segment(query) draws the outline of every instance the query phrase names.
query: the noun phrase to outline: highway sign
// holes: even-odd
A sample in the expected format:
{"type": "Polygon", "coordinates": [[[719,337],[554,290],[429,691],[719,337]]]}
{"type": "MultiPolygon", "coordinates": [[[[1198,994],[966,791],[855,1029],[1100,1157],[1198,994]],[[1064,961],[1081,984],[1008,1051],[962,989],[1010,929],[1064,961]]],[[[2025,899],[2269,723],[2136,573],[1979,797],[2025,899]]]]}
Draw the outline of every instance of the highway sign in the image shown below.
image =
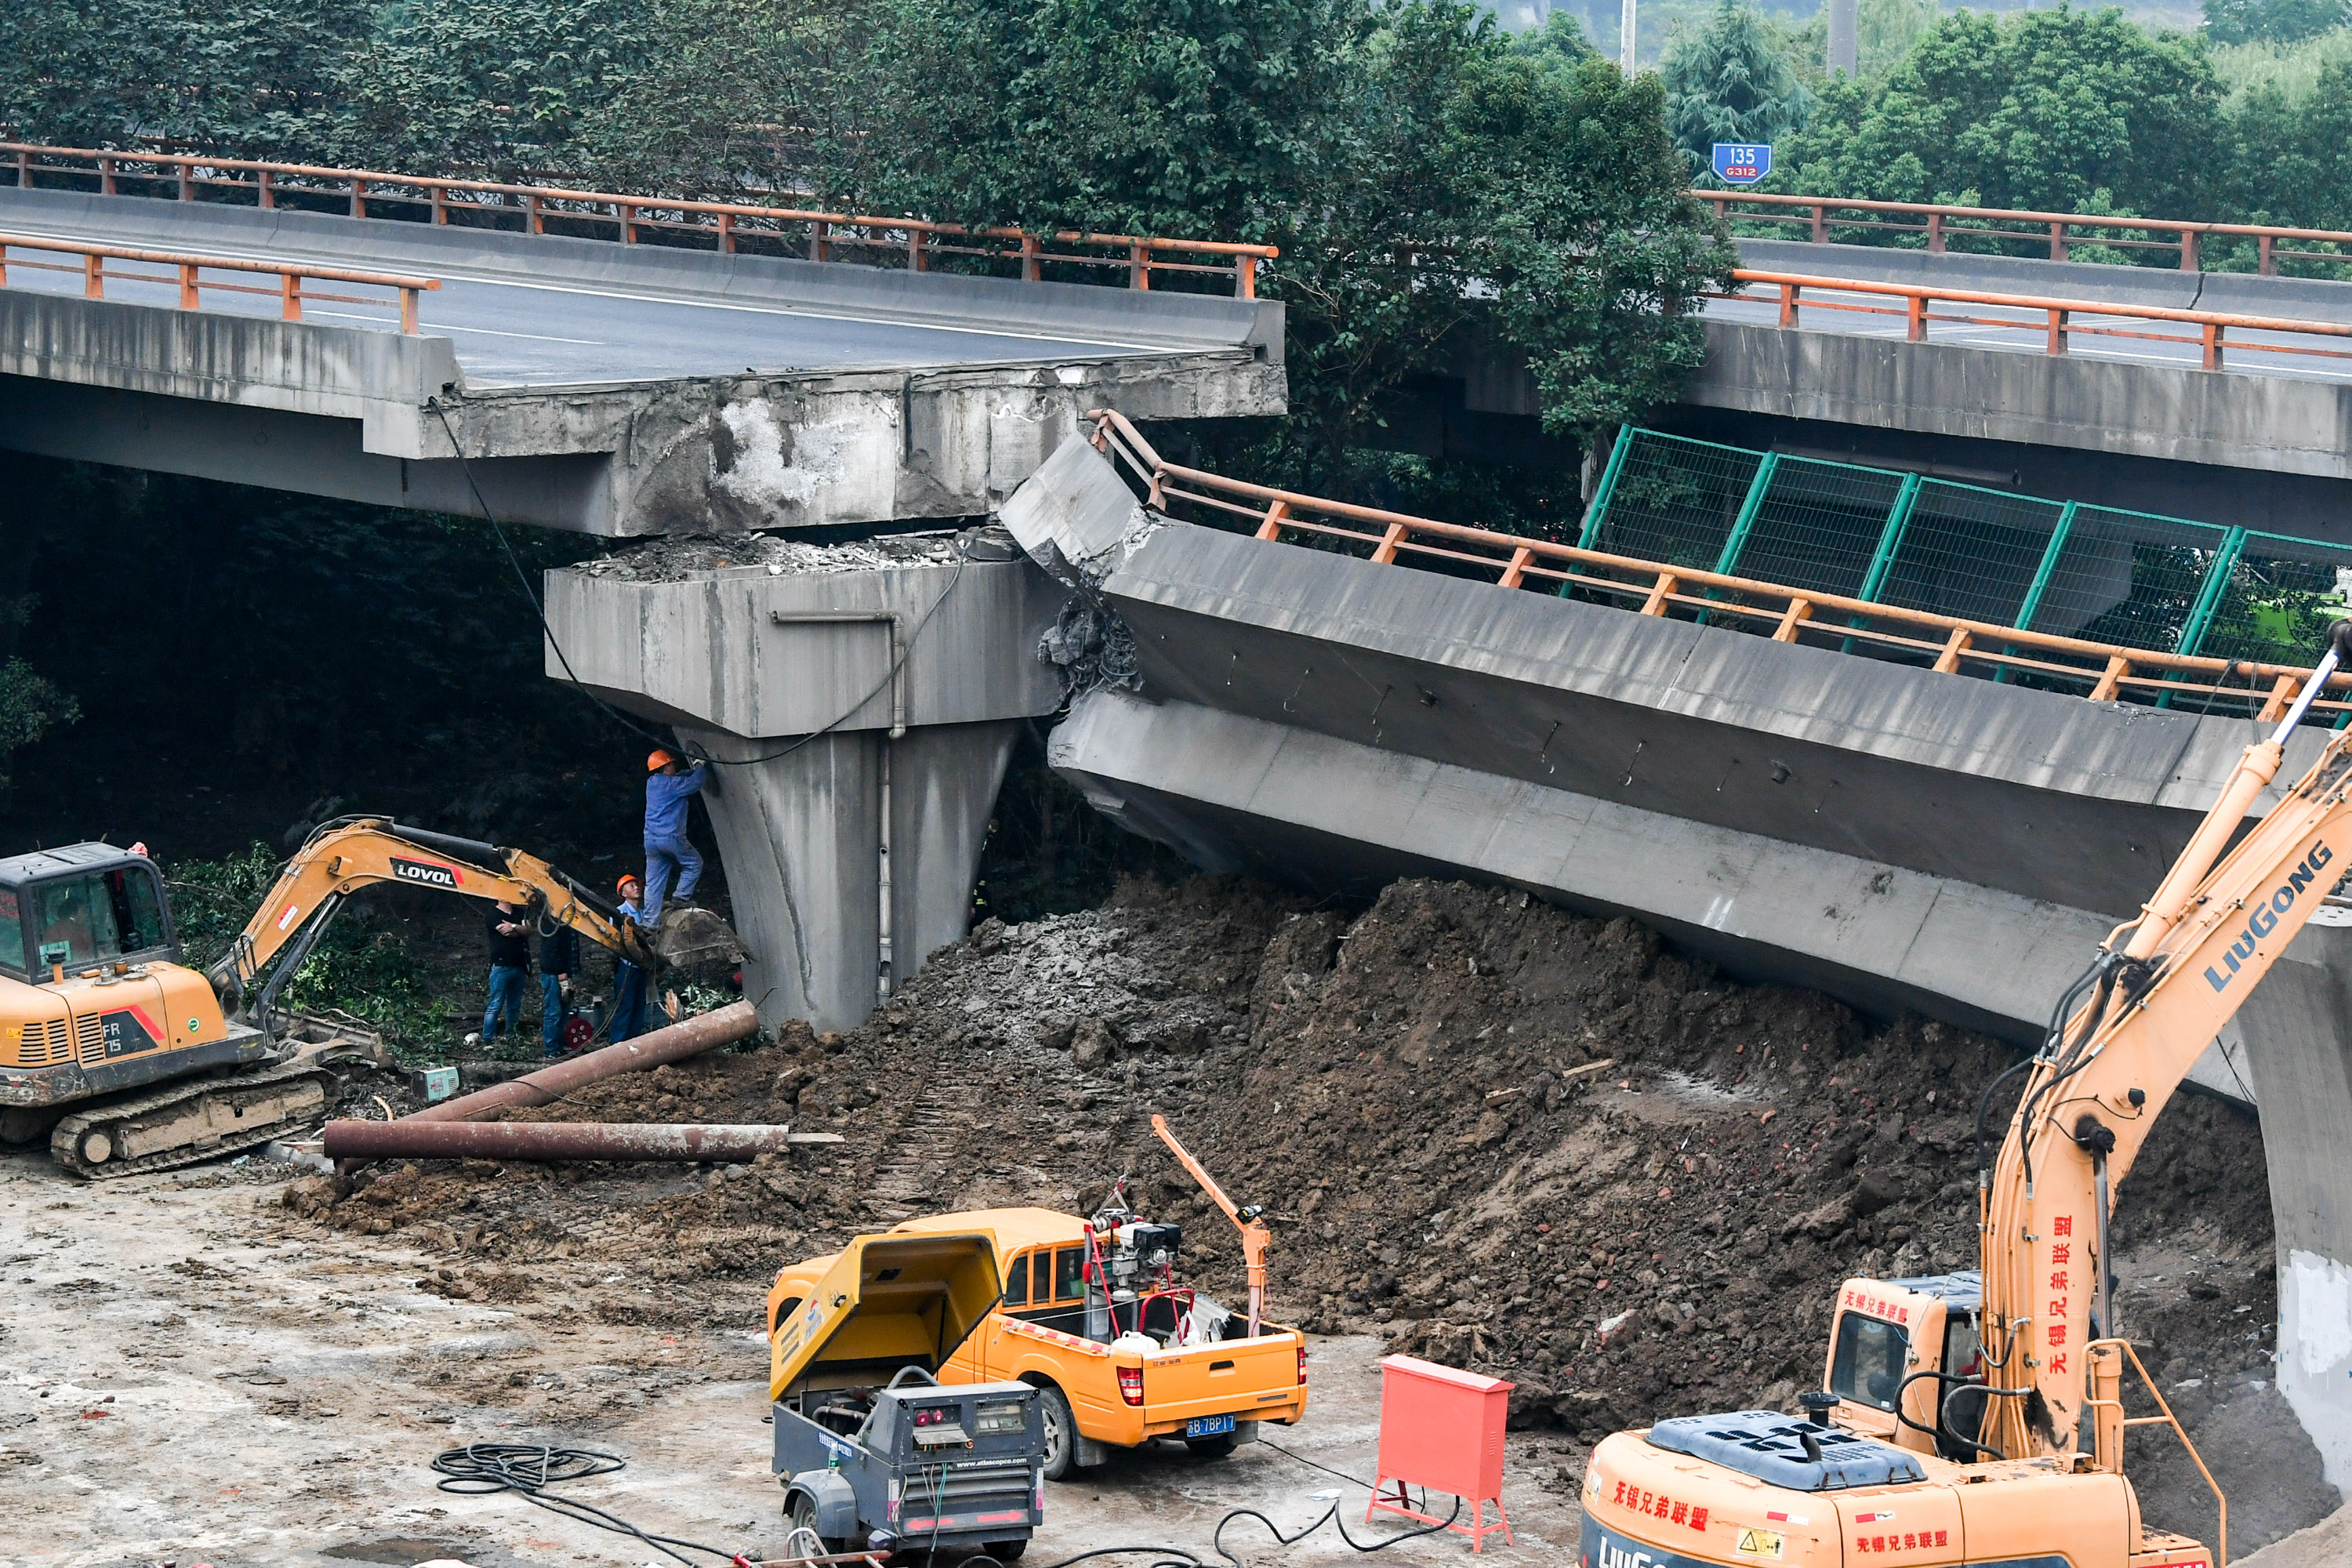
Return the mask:
{"type": "Polygon", "coordinates": [[[1753,184],[1770,174],[1773,152],[1769,144],[1717,143],[1712,146],[1712,168],[1717,177],[1732,184],[1753,184]]]}

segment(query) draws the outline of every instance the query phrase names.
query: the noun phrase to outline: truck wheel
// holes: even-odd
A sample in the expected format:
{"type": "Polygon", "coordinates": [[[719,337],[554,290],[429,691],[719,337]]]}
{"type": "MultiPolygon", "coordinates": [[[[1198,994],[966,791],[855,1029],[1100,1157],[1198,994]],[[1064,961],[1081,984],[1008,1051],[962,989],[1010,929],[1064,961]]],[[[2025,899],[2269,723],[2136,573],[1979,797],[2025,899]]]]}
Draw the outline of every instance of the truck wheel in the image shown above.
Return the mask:
{"type": "Polygon", "coordinates": [[[1046,1445],[1042,1471],[1046,1479],[1058,1481],[1068,1478],[1076,1470],[1076,1457],[1077,1435],[1074,1415],[1066,1396],[1058,1388],[1048,1384],[1040,1388],[1040,1416],[1046,1445]]]}
{"type": "Polygon", "coordinates": [[[1223,1458],[1232,1454],[1237,1445],[1237,1433],[1228,1432],[1211,1436],[1183,1439],[1186,1447],[1195,1457],[1204,1459],[1223,1458]]]}
{"type": "Polygon", "coordinates": [[[792,1499],[787,1516],[792,1528],[796,1531],[806,1530],[821,1543],[822,1554],[832,1554],[840,1550],[839,1544],[817,1533],[817,1509],[814,1499],[805,1493],[795,1493],[792,1499]]]}
{"type": "Polygon", "coordinates": [[[1027,1539],[985,1543],[982,1548],[983,1553],[1000,1563],[1012,1563],[1020,1559],[1025,1552],[1029,1543],[1027,1539]]]}

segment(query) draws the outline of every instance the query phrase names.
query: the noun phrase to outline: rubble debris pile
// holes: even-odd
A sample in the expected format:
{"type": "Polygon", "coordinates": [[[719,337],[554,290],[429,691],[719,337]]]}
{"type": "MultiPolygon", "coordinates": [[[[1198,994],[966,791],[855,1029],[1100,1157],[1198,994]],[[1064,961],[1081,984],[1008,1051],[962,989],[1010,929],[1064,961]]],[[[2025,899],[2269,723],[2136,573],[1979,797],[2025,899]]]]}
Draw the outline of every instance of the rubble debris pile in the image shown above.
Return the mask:
{"type": "MultiPolygon", "coordinates": [[[[777,1265],[919,1213],[1033,1202],[1087,1212],[1120,1175],[1145,1215],[1184,1223],[1186,1270],[1204,1282],[1240,1275],[1234,1233],[1150,1134],[1160,1110],[1238,1201],[1269,1206],[1273,1317],[1325,1332],[1378,1332],[1396,1348],[1513,1379],[1512,1419],[1582,1441],[1667,1415],[1789,1404],[1818,1377],[1837,1282],[1976,1266],[1974,1119],[1981,1089],[2015,1055],[2002,1044],[1918,1018],[1873,1024],[1817,993],[1733,983],[1631,921],[1580,919],[1510,890],[1401,880],[1359,914],[1321,908],[1235,879],[1198,878],[1175,888],[1129,882],[1102,909],[1011,926],[985,921],[857,1032],[819,1038],[795,1025],[780,1039],[583,1088],[530,1120],[772,1122],[841,1132],[844,1142],[702,1172],[461,1163],[294,1183],[289,1205],[328,1225],[388,1233],[477,1261],[467,1289],[552,1255],[624,1266],[661,1285],[643,1312],[757,1321],[759,1292],[777,1265]]],[[[2266,1380],[2276,1317],[2264,1167],[2254,1119],[2218,1100],[2178,1098],[2121,1194],[2118,1317],[2186,1408],[2232,1496],[2232,1538],[2249,1545],[2315,1521],[2336,1504],[2315,1455],[2266,1380]]],[[[2150,1516],[2196,1526],[2196,1473],[2145,1439],[2132,1456],[2150,1516]]]]}

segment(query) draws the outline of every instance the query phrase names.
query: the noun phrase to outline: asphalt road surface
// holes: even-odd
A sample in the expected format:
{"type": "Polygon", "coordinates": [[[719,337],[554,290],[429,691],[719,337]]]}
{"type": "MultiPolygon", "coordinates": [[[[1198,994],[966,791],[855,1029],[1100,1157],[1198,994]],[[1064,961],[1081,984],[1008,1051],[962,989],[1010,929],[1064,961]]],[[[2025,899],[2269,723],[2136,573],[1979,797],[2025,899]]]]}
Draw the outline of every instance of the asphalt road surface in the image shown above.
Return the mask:
{"type": "MultiPolygon", "coordinates": [[[[756,372],[938,368],[1166,355],[1171,346],[1050,336],[982,323],[964,327],[826,310],[779,298],[774,303],[692,298],[560,279],[526,280],[457,268],[384,266],[360,256],[328,260],[317,255],[208,243],[197,248],[120,231],[68,233],[0,207],[0,231],[246,258],[291,260],[362,270],[413,271],[439,279],[442,287],[421,299],[420,325],[425,333],[450,338],[470,385],[480,386],[587,384],[756,372]]],[[[366,302],[322,301],[305,306],[305,321],[398,329],[397,298],[389,289],[322,282],[305,290],[367,298],[366,302]]],[[[274,277],[210,270],[204,274],[203,309],[269,318],[280,313],[274,277]],[[264,289],[264,294],[215,291],[214,281],[264,289]]],[[[8,251],[8,287],[79,296],[83,290],[80,257],[16,248],[8,251]]],[[[169,306],[179,300],[174,269],[121,260],[107,269],[163,275],[162,282],[106,281],[107,299],[169,306]]]]}

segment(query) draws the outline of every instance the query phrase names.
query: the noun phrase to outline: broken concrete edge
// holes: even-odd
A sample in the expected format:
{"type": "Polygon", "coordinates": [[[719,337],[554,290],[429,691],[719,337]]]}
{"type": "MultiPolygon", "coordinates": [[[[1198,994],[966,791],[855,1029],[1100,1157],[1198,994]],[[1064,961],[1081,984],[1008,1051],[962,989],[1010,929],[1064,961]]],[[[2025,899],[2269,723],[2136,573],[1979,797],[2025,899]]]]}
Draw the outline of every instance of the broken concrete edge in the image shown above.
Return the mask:
{"type": "Polygon", "coordinates": [[[186,249],[268,247],[352,268],[470,273],[489,281],[592,284],[650,295],[781,304],[881,315],[910,324],[1014,327],[1067,336],[1101,336],[1162,346],[1236,346],[1279,366],[1283,359],[1285,307],[1280,300],[1083,284],[1042,282],[692,248],[377,219],[311,212],[0,187],[0,214],[20,229],[186,249]]]}

